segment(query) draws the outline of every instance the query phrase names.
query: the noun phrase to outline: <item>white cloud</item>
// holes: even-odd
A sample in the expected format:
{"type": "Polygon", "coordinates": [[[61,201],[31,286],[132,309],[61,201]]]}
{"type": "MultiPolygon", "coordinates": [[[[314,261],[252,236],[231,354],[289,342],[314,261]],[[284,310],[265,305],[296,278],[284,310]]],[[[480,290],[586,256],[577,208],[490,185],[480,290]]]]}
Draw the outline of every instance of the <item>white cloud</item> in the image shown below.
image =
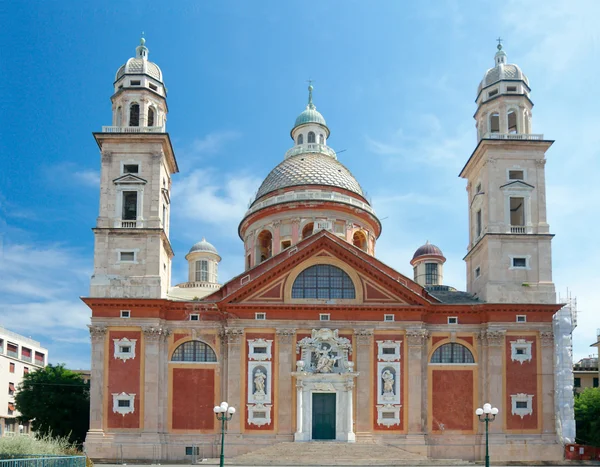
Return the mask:
{"type": "Polygon", "coordinates": [[[228,142],[238,139],[242,135],[238,131],[224,130],[222,131],[217,131],[207,134],[202,138],[196,139],[192,142],[191,147],[192,152],[198,155],[210,155],[219,153],[228,142]]]}
{"type": "Polygon", "coordinates": [[[100,184],[100,173],[95,170],[85,170],[81,171],[74,172],[75,179],[79,181],[81,184],[92,187],[98,188],[100,184]]]}

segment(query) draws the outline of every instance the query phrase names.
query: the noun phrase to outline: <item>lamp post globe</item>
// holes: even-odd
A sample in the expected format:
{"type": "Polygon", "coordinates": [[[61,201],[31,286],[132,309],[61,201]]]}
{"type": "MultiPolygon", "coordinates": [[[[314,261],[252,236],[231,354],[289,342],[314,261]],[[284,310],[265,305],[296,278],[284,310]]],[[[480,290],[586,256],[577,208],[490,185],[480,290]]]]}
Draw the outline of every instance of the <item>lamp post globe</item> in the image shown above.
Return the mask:
{"type": "Polygon", "coordinates": [[[486,443],[485,466],[488,467],[490,466],[489,459],[489,423],[495,420],[496,416],[499,411],[496,407],[492,407],[490,403],[485,403],[482,408],[477,408],[475,412],[480,421],[485,423],[485,439],[486,443]]]}
{"type": "Polygon", "coordinates": [[[221,442],[220,463],[220,467],[223,467],[224,463],[224,442],[225,430],[226,422],[231,420],[236,410],[233,406],[229,406],[227,402],[223,401],[220,405],[214,407],[213,410],[215,413],[217,420],[221,421],[221,442]]]}

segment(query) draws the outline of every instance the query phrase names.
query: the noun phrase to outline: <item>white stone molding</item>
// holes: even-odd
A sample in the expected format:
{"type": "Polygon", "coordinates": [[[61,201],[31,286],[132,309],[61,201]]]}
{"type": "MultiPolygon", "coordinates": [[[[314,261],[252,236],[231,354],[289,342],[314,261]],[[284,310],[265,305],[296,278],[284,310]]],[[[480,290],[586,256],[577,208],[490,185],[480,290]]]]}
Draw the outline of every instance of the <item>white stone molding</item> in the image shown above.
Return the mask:
{"type": "Polygon", "coordinates": [[[266,404],[272,402],[272,390],[271,379],[272,371],[271,362],[248,362],[247,381],[247,392],[248,396],[247,401],[250,404],[266,404]]]}
{"type": "Polygon", "coordinates": [[[511,349],[511,361],[518,361],[522,364],[525,362],[531,361],[532,357],[532,347],[533,341],[528,341],[524,339],[518,339],[514,341],[510,341],[511,349]]]}
{"type": "Polygon", "coordinates": [[[123,361],[130,359],[134,359],[136,356],[136,345],[137,339],[121,338],[123,339],[113,339],[114,347],[114,359],[120,359],[123,361]]]}
{"type": "Polygon", "coordinates": [[[377,424],[382,425],[388,427],[396,425],[400,425],[400,415],[401,405],[384,404],[382,405],[377,405],[377,424]]]}
{"type": "Polygon", "coordinates": [[[380,361],[391,362],[400,360],[400,345],[402,341],[397,341],[387,340],[381,341],[377,341],[378,348],[378,352],[377,359],[380,361]],[[391,348],[392,352],[389,352],[391,348]]]}
{"type": "Polygon", "coordinates": [[[427,340],[429,336],[429,332],[425,329],[410,329],[406,331],[407,341],[409,346],[422,346],[427,340]]]}
{"type": "Polygon", "coordinates": [[[520,416],[522,420],[526,415],[532,415],[533,411],[533,399],[534,395],[530,395],[522,393],[518,393],[510,396],[511,398],[511,414],[520,416]],[[526,403],[528,407],[517,407],[517,402],[521,403],[526,403]]]}
{"type": "Polygon", "coordinates": [[[272,359],[272,340],[267,340],[261,338],[257,339],[250,339],[247,341],[248,345],[248,359],[258,361],[266,361],[272,359]]]}
{"type": "Polygon", "coordinates": [[[107,326],[89,325],[88,326],[92,342],[99,343],[103,342],[105,338],[107,331],[107,326]]]}
{"type": "Polygon", "coordinates": [[[377,382],[377,404],[400,404],[400,381],[401,375],[399,362],[377,362],[377,373],[378,377],[377,382]]]}
{"type": "Polygon", "coordinates": [[[296,363],[298,371],[303,371],[309,373],[341,373],[353,371],[353,365],[347,360],[351,351],[351,343],[349,339],[343,337],[339,337],[339,331],[326,328],[318,330],[313,329],[311,336],[304,338],[298,342],[296,347],[297,353],[301,353],[301,359],[296,363]]]}
{"type": "Polygon", "coordinates": [[[120,393],[112,393],[113,401],[113,412],[118,413],[124,416],[129,413],[134,413],[134,406],[135,398],[136,394],[130,394],[124,392],[120,393]],[[126,401],[129,403],[126,405],[120,405],[119,401],[126,401]]]}
{"type": "Polygon", "coordinates": [[[256,426],[271,425],[271,410],[272,406],[269,404],[247,404],[248,412],[248,418],[247,420],[249,424],[258,425],[256,426]]]}

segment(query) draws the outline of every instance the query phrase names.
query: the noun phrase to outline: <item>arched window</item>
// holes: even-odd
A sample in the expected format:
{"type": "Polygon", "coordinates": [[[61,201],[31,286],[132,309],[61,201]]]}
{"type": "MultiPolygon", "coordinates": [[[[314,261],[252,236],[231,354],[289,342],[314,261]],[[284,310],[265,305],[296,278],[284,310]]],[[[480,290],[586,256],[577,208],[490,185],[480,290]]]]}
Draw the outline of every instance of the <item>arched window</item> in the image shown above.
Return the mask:
{"type": "Polygon", "coordinates": [[[311,131],[311,132],[308,133],[308,143],[315,143],[316,141],[315,133],[311,131]]]}
{"type": "Polygon", "coordinates": [[[324,144],[324,136],[325,135],[321,134],[319,136],[319,144],[324,144]]]}
{"type": "Polygon", "coordinates": [[[302,239],[304,239],[311,235],[312,235],[314,228],[314,222],[313,224],[312,222],[305,225],[302,230],[302,239]]]}
{"type": "Polygon", "coordinates": [[[257,239],[258,241],[258,257],[259,259],[258,263],[262,263],[264,261],[268,259],[272,256],[272,235],[270,231],[264,230],[259,234],[257,239]]]}
{"type": "Polygon", "coordinates": [[[456,343],[447,343],[437,348],[433,354],[430,363],[443,363],[466,364],[474,364],[474,357],[468,348],[463,345],[456,343]]]}
{"type": "Polygon", "coordinates": [[[147,126],[150,127],[156,126],[155,125],[155,112],[154,108],[150,107],[148,110],[147,126]]]}
{"type": "Polygon", "coordinates": [[[353,245],[361,249],[361,250],[366,251],[367,249],[367,240],[363,232],[359,231],[358,231],[354,233],[353,238],[353,245]]]}
{"type": "Polygon", "coordinates": [[[216,362],[217,360],[216,355],[212,348],[206,343],[199,341],[188,341],[176,348],[172,355],[171,361],[176,362],[216,362]]]}
{"type": "Polygon", "coordinates": [[[131,127],[135,127],[139,126],[140,109],[139,104],[135,103],[132,103],[130,107],[129,126],[131,127]]]}
{"type": "Polygon", "coordinates": [[[304,135],[300,134],[297,139],[297,144],[299,145],[303,144],[303,136],[304,135]]]}
{"type": "Polygon", "coordinates": [[[490,117],[490,133],[499,133],[500,131],[500,127],[499,114],[497,113],[492,113],[490,117]]]}
{"type": "Polygon", "coordinates": [[[121,106],[119,106],[116,111],[116,126],[121,126],[122,124],[122,110],[121,106]]]}
{"type": "Polygon", "coordinates": [[[301,272],[296,279],[292,287],[292,298],[319,299],[353,299],[356,297],[354,285],[348,274],[341,269],[331,265],[319,264],[310,267],[301,272]]]}
{"type": "Polygon", "coordinates": [[[514,134],[518,133],[517,122],[517,115],[515,111],[514,110],[510,110],[507,115],[508,127],[508,133],[510,133],[514,134]]]}

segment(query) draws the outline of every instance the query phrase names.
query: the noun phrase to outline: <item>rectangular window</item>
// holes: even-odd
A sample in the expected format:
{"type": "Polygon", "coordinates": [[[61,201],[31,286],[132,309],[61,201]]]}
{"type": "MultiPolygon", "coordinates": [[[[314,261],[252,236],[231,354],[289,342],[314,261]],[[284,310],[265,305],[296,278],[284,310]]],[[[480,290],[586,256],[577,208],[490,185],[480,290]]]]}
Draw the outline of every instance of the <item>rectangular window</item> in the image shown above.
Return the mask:
{"type": "Polygon", "coordinates": [[[382,354],[385,355],[394,355],[396,354],[396,350],[395,347],[386,347],[382,348],[382,354]]]}
{"type": "Polygon", "coordinates": [[[9,365],[9,372],[11,373],[15,373],[15,364],[11,362],[9,365]]]}
{"type": "Polygon", "coordinates": [[[520,197],[510,197],[510,224],[513,226],[525,226],[524,198],[520,197]]]}
{"type": "Polygon", "coordinates": [[[509,180],[524,180],[524,171],[522,170],[509,170],[508,174],[509,176],[509,180]]]}
{"type": "Polygon", "coordinates": [[[482,230],[482,211],[480,210],[478,210],[476,214],[476,238],[478,238],[481,236],[482,230]]]}
{"type": "Polygon", "coordinates": [[[192,321],[199,321],[199,314],[190,314],[189,320],[192,321]]]}
{"type": "Polygon", "coordinates": [[[136,220],[138,207],[137,208],[138,195],[138,191],[123,191],[122,216],[122,220],[136,220]]]}
{"type": "Polygon", "coordinates": [[[208,261],[206,260],[198,260],[200,261],[196,261],[196,281],[199,282],[208,282],[208,261]]]}
{"type": "Polygon", "coordinates": [[[391,314],[385,314],[384,317],[384,321],[389,321],[387,322],[394,321],[395,321],[395,315],[391,314]]]}
{"type": "Polygon", "coordinates": [[[581,378],[579,377],[575,377],[574,380],[574,387],[578,388],[581,387],[581,378]]]}
{"type": "Polygon", "coordinates": [[[262,411],[256,411],[254,412],[253,413],[253,419],[262,419],[266,418],[266,412],[262,411]]]}
{"type": "Polygon", "coordinates": [[[31,349],[24,347],[22,347],[21,352],[21,359],[24,361],[31,362],[32,360],[32,353],[31,349]]]}
{"type": "Polygon", "coordinates": [[[126,174],[130,173],[133,174],[138,174],[139,172],[139,165],[137,164],[124,164],[123,167],[123,173],[126,174]]]}
{"type": "Polygon", "coordinates": [[[23,370],[23,374],[25,375],[29,373],[29,369],[28,367],[24,367],[23,370]]]}
{"type": "Polygon", "coordinates": [[[382,419],[394,419],[395,417],[395,413],[393,412],[382,412],[382,419]]]}
{"type": "Polygon", "coordinates": [[[507,86],[507,92],[515,92],[517,91],[517,87],[515,86],[507,86]]]}
{"type": "Polygon", "coordinates": [[[189,456],[194,455],[199,455],[199,447],[192,447],[190,446],[185,448],[185,454],[189,456]]]}
{"type": "Polygon", "coordinates": [[[15,390],[15,386],[14,383],[10,382],[8,384],[8,395],[14,395],[15,390]]]}
{"type": "Polygon", "coordinates": [[[157,89],[157,86],[151,83],[148,84],[148,85],[150,89],[155,90],[153,91],[157,91],[158,87],[157,89]]]}
{"type": "Polygon", "coordinates": [[[426,263],[425,266],[425,273],[426,285],[437,285],[438,283],[438,264],[434,263],[426,263]]]}
{"type": "Polygon", "coordinates": [[[512,267],[515,268],[526,268],[527,266],[527,259],[522,257],[516,257],[512,258],[512,267]]]}
{"type": "Polygon", "coordinates": [[[448,324],[458,324],[458,318],[456,317],[448,317],[448,324]]]}
{"type": "Polygon", "coordinates": [[[253,353],[256,354],[266,354],[267,352],[267,348],[263,346],[256,346],[258,347],[253,347],[253,353]]]}
{"type": "Polygon", "coordinates": [[[488,97],[492,97],[498,94],[498,90],[496,89],[494,90],[493,90],[488,93],[488,97]]]}
{"type": "Polygon", "coordinates": [[[266,318],[266,313],[262,312],[259,312],[255,313],[255,319],[258,320],[265,320],[266,318]]]}
{"type": "Polygon", "coordinates": [[[523,323],[527,321],[526,316],[527,315],[517,315],[516,318],[516,322],[518,322],[523,323]]]}
{"type": "Polygon", "coordinates": [[[286,240],[281,242],[281,249],[282,251],[290,247],[291,247],[291,242],[290,240],[286,240]]]}
{"type": "Polygon", "coordinates": [[[599,386],[599,379],[598,377],[594,377],[593,380],[593,386],[594,388],[598,388],[599,386]]]}
{"type": "Polygon", "coordinates": [[[131,314],[130,310],[120,310],[120,317],[123,318],[130,318],[131,314]]]}
{"type": "Polygon", "coordinates": [[[142,83],[141,82],[140,80],[132,80],[131,82],[130,80],[130,85],[133,86],[138,86],[142,83]]]}
{"type": "Polygon", "coordinates": [[[528,407],[528,402],[526,401],[516,401],[516,408],[519,409],[527,409],[528,407]]]}
{"type": "Polygon", "coordinates": [[[18,346],[19,345],[8,342],[7,345],[7,355],[14,358],[18,358],[18,346]]]}
{"type": "Polygon", "coordinates": [[[118,407],[130,407],[130,405],[131,401],[127,399],[128,400],[121,399],[119,400],[118,401],[118,407]]]}
{"type": "Polygon", "coordinates": [[[120,252],[120,261],[123,262],[131,262],[135,261],[135,252],[131,251],[124,251],[120,252]]]}
{"type": "Polygon", "coordinates": [[[36,351],[35,354],[35,363],[39,365],[43,366],[45,361],[45,354],[36,351]]]}
{"type": "Polygon", "coordinates": [[[330,319],[330,314],[320,314],[319,317],[320,317],[320,321],[329,321],[330,319]]]}
{"type": "Polygon", "coordinates": [[[475,278],[479,278],[481,274],[481,269],[480,267],[476,267],[475,270],[475,278]]]}
{"type": "Polygon", "coordinates": [[[129,346],[119,346],[119,352],[122,354],[127,353],[131,353],[131,347],[129,346]]]}
{"type": "Polygon", "coordinates": [[[516,355],[525,355],[526,353],[526,349],[524,348],[516,348],[515,351],[516,355]]]}

